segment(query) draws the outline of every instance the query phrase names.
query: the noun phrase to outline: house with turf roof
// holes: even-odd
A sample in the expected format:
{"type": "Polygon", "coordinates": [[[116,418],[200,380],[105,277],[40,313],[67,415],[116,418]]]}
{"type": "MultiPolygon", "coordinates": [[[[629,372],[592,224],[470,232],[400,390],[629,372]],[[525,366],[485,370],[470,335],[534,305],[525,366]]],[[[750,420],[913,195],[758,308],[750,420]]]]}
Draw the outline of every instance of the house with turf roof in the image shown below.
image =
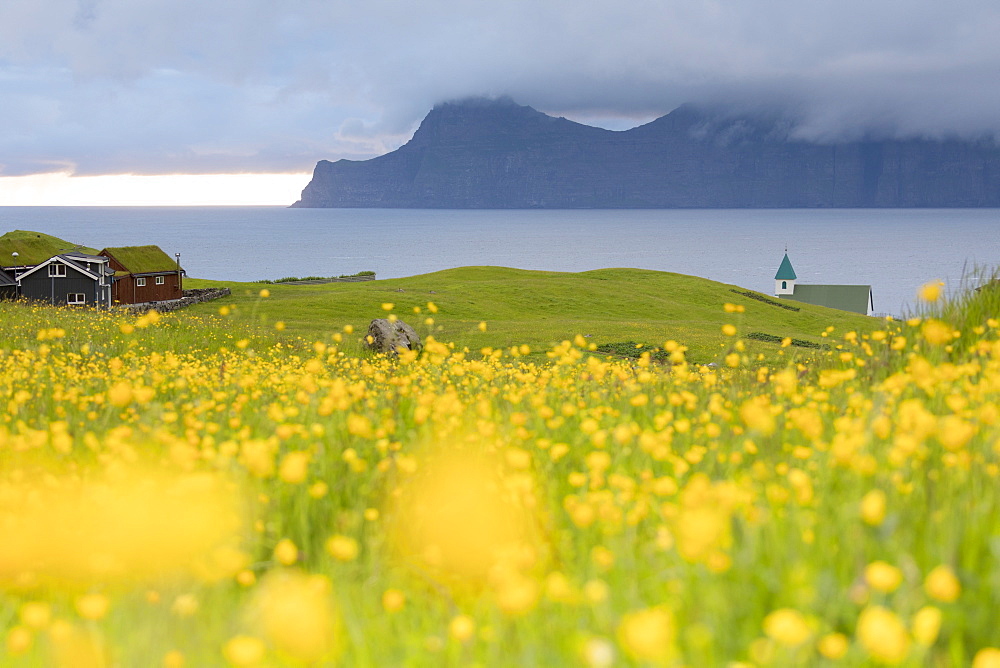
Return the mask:
{"type": "Polygon", "coordinates": [[[874,310],[871,285],[823,285],[798,283],[797,276],[788,257],[787,249],[775,276],[775,297],[786,299],[867,315],[874,310]]]}
{"type": "Polygon", "coordinates": [[[59,305],[109,306],[110,300],[112,273],[109,269],[107,258],[99,257],[96,250],[76,245],[56,237],[38,232],[16,230],[0,235],[0,298],[23,298],[59,305]]]}
{"type": "Polygon", "coordinates": [[[114,272],[108,267],[108,258],[76,251],[72,251],[53,256],[23,271],[14,272],[14,278],[16,295],[32,301],[41,301],[56,305],[107,307],[111,305],[112,278],[114,272]]]}
{"type": "Polygon", "coordinates": [[[180,266],[178,257],[172,258],[156,245],[105,248],[99,253],[108,259],[114,272],[114,279],[111,298],[114,303],[125,304],[136,304],[180,299],[183,295],[182,280],[183,271],[180,266]]]}

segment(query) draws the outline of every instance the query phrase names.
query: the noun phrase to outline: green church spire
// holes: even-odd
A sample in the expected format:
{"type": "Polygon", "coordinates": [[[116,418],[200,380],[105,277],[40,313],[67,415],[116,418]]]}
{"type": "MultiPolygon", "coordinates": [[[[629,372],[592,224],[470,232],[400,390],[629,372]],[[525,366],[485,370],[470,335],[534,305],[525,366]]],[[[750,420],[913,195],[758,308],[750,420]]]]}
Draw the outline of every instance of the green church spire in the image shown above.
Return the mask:
{"type": "Polygon", "coordinates": [[[775,280],[795,280],[797,277],[786,252],[775,276],[775,280]]]}

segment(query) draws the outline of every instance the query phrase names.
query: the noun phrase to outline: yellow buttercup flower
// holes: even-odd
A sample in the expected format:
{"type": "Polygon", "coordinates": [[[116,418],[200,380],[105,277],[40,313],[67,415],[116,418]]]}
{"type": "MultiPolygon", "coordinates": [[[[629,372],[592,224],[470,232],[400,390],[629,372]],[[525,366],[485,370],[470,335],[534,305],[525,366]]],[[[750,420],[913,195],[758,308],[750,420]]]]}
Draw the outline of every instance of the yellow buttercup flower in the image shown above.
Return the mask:
{"type": "Polygon", "coordinates": [[[945,565],[939,565],[927,574],[924,583],[924,588],[929,597],[935,600],[948,603],[953,602],[958,599],[961,593],[961,586],[952,569],[945,565]]]}
{"type": "Polygon", "coordinates": [[[975,656],[972,663],[972,668],[1000,668],[1000,649],[992,647],[987,647],[978,651],[975,656]]]}
{"type": "Polygon", "coordinates": [[[812,630],[801,612],[788,608],[782,608],[769,613],[763,621],[763,629],[766,635],[783,645],[790,646],[798,646],[809,640],[813,634],[812,630]]]}
{"type": "Polygon", "coordinates": [[[466,615],[458,615],[451,620],[448,628],[450,636],[460,642],[465,642],[471,639],[475,633],[476,627],[475,621],[470,617],[466,615]]]}
{"type": "Polygon", "coordinates": [[[401,611],[405,607],[406,598],[404,593],[397,589],[387,589],[382,596],[382,606],[385,611],[392,613],[401,611]]]}
{"type": "Polygon", "coordinates": [[[903,662],[909,653],[910,647],[910,638],[905,627],[896,614],[882,606],[872,606],[864,610],[859,617],[857,625],[857,636],[860,643],[869,654],[878,661],[891,665],[897,665],[903,662]]]}
{"type": "Polygon", "coordinates": [[[861,517],[864,522],[872,526],[880,526],[884,520],[886,513],[886,494],[881,490],[876,489],[870,491],[862,498],[860,510],[861,517]]]}
{"type": "Polygon", "coordinates": [[[817,644],[817,648],[821,655],[832,660],[837,660],[843,657],[848,651],[850,644],[849,638],[841,633],[831,633],[822,637],[817,644]]]}
{"type": "Polygon", "coordinates": [[[263,641],[257,637],[240,635],[232,638],[226,642],[223,648],[223,654],[227,661],[234,666],[245,667],[258,665],[263,659],[266,653],[266,647],[263,641]]]}
{"type": "Polygon", "coordinates": [[[286,538],[278,542],[274,549],[274,556],[277,561],[282,564],[288,566],[297,562],[299,558],[299,554],[298,547],[291,540],[286,538]]]}
{"type": "Polygon", "coordinates": [[[359,551],[359,547],[357,541],[351,537],[340,535],[335,535],[328,539],[326,543],[327,552],[337,560],[346,562],[351,561],[357,558],[359,551]]]}
{"type": "Polygon", "coordinates": [[[883,561],[874,561],[865,568],[864,574],[866,582],[874,589],[878,591],[888,593],[896,590],[902,582],[903,576],[901,571],[894,566],[883,561]]]}
{"type": "Polygon", "coordinates": [[[618,627],[618,641],[624,651],[636,661],[653,663],[666,661],[675,654],[675,639],[676,629],[673,615],[669,609],[661,606],[636,611],[624,615],[618,627]]]}
{"type": "Polygon", "coordinates": [[[944,283],[940,281],[935,281],[924,284],[920,289],[918,295],[921,300],[927,302],[935,302],[941,297],[942,289],[944,283]]]}
{"type": "Polygon", "coordinates": [[[920,645],[929,646],[933,645],[937,638],[939,633],[942,621],[942,614],[941,610],[933,606],[923,606],[916,614],[913,619],[911,626],[914,640],[920,645]]]}

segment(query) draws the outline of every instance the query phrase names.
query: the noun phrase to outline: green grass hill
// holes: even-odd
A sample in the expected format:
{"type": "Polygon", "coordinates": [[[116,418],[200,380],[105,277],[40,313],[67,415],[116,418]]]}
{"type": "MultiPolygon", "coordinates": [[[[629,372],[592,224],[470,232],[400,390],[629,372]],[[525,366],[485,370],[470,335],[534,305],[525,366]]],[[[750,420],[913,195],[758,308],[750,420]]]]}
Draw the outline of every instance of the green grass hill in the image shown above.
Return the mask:
{"type": "MultiPolygon", "coordinates": [[[[689,347],[689,359],[698,362],[716,361],[733,341],[720,330],[725,323],[736,325],[740,336],[759,335],[771,341],[748,340],[749,352],[772,357],[781,346],[774,341],[790,337],[798,342],[822,344],[825,329],[868,331],[880,326],[877,319],[811,305],[777,299],[730,285],[681,274],[637,269],[606,269],[575,273],[533,271],[496,267],[465,267],[410,277],[359,283],[334,283],[314,286],[266,285],[188,279],[184,287],[231,287],[233,298],[222,302],[236,307],[228,318],[247,327],[285,325],[285,333],[320,342],[349,324],[362,337],[371,319],[386,316],[382,304],[393,304],[392,311],[423,335],[433,332],[437,339],[477,351],[484,347],[501,348],[527,343],[537,353],[578,334],[601,347],[617,345],[624,351],[627,342],[656,347],[671,339],[689,347]],[[743,308],[743,312],[724,312],[726,302],[743,308]],[[434,302],[440,312],[429,313],[427,303],[434,302]],[[271,292],[268,298],[258,296],[264,286],[271,292]],[[434,317],[433,326],[424,323],[426,317],[434,317]],[[488,323],[482,332],[479,323],[488,323]]],[[[195,306],[190,310],[201,313],[218,312],[220,301],[195,306]]]]}
{"type": "Polygon", "coordinates": [[[0,267],[6,267],[38,264],[59,253],[74,250],[90,254],[97,254],[97,249],[81,246],[47,234],[31,231],[16,230],[0,235],[0,267]],[[17,259],[12,256],[13,252],[19,253],[17,259]]]}

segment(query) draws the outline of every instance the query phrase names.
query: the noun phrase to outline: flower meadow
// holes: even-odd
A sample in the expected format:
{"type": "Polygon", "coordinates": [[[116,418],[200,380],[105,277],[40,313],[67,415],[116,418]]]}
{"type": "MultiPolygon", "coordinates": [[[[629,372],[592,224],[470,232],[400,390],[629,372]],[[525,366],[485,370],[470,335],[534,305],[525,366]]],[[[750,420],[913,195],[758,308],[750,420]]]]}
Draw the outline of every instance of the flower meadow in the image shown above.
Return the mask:
{"type": "Polygon", "coordinates": [[[229,332],[225,316],[131,315],[0,302],[0,664],[7,666],[602,666],[1000,665],[1000,496],[1000,325],[989,312],[999,301],[985,292],[956,307],[926,287],[924,314],[904,322],[878,320],[872,332],[823,332],[827,347],[803,352],[784,344],[767,363],[750,354],[740,338],[740,315],[756,303],[719,304],[723,342],[717,366],[689,363],[682,342],[664,341],[637,359],[610,358],[572,334],[551,349],[468,350],[427,337],[423,350],[391,356],[363,354],[350,324],[315,342],[281,338],[280,332],[229,332]]]}

